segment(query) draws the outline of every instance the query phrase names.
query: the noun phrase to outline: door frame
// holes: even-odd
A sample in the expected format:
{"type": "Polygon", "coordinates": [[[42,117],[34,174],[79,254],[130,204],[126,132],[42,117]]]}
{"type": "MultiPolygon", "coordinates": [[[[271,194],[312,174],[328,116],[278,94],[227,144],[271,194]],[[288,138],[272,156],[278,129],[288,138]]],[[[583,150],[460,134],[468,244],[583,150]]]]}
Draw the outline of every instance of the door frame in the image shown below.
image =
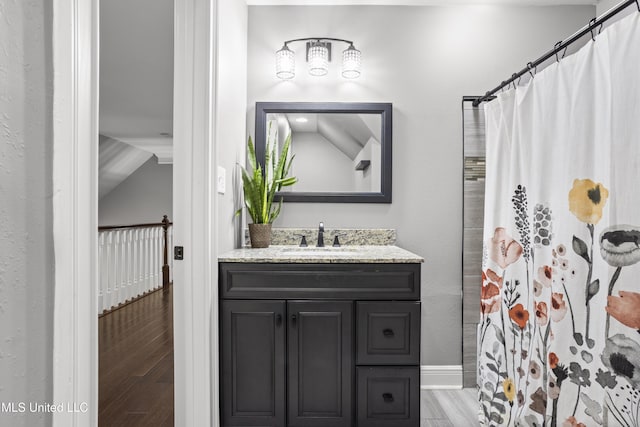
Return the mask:
{"type": "MultiPolygon", "coordinates": [[[[52,417],[54,427],[74,427],[98,425],[98,377],[97,290],[86,284],[97,283],[98,146],[99,0],[53,0],[54,131],[53,140],[53,226],[55,261],[55,285],[53,351],[53,404],[76,404],[77,411],[53,412],[52,417]]],[[[174,137],[174,194],[174,244],[185,247],[185,261],[174,263],[174,335],[175,425],[192,426],[216,425],[218,418],[218,405],[211,405],[218,400],[217,330],[219,321],[212,310],[211,291],[217,280],[216,247],[213,235],[217,223],[213,181],[215,150],[213,142],[215,91],[215,45],[216,0],[175,0],[174,37],[174,137]]]]}

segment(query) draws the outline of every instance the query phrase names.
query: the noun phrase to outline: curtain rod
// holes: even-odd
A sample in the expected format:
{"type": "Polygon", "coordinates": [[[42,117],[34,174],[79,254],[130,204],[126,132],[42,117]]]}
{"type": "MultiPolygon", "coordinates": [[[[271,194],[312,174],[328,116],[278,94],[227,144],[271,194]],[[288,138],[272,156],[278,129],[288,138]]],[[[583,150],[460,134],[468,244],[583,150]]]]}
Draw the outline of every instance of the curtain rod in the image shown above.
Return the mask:
{"type": "Polygon", "coordinates": [[[527,67],[512,75],[508,80],[504,81],[498,86],[484,95],[477,98],[473,101],[473,106],[476,107],[483,102],[495,98],[493,95],[503,88],[509,85],[527,73],[535,72],[535,68],[547,60],[555,55],[557,59],[557,54],[572,44],[604,23],[631,5],[636,4],[640,13],[640,3],[636,0],[626,0],[608,11],[601,16],[590,21],[588,25],[579,30],[566,40],[556,43],[553,49],[549,51],[534,61],[527,64],[527,67]]]}

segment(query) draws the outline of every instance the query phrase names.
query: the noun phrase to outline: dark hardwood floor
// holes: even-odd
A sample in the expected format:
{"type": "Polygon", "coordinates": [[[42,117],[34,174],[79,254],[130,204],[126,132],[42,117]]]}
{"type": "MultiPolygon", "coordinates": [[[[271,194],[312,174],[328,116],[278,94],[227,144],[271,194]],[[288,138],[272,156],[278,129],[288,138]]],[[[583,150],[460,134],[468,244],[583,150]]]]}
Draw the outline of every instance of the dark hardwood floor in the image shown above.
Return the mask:
{"type": "Polygon", "coordinates": [[[172,286],[168,292],[157,291],[119,309],[105,315],[99,319],[99,427],[148,426],[173,426],[174,405],[173,400],[173,335],[172,286]]]}

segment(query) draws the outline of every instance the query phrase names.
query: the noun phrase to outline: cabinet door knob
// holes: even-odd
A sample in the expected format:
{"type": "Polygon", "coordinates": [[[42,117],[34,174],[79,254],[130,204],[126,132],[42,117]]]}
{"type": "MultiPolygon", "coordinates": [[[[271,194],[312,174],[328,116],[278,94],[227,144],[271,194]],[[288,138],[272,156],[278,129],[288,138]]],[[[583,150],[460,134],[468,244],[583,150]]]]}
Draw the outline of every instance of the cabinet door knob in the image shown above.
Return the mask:
{"type": "Polygon", "coordinates": [[[382,396],[384,401],[388,403],[392,402],[394,401],[393,396],[391,393],[384,393],[382,396]]]}
{"type": "Polygon", "coordinates": [[[393,337],[394,335],[394,331],[391,329],[384,329],[383,331],[383,335],[386,337],[393,337]]]}
{"type": "Polygon", "coordinates": [[[281,326],[282,322],[282,316],[281,314],[277,314],[276,317],[276,326],[281,326]]]}
{"type": "Polygon", "coordinates": [[[292,322],[293,325],[295,326],[297,319],[297,318],[296,314],[292,314],[291,318],[292,322]]]}

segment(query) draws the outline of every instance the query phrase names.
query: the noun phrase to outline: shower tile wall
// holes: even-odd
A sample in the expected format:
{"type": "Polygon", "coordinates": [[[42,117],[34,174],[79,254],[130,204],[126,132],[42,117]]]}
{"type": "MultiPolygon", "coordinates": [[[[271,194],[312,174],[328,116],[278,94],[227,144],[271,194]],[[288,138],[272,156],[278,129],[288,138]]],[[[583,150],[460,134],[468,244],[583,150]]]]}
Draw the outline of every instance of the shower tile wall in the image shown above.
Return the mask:
{"type": "Polygon", "coordinates": [[[476,340],[476,331],[480,316],[480,301],[482,254],[482,242],[484,211],[485,155],[484,111],[482,107],[473,107],[471,102],[463,102],[463,109],[464,202],[463,223],[463,362],[463,383],[465,387],[475,387],[477,383],[476,376],[476,353],[477,349],[476,340]]]}

